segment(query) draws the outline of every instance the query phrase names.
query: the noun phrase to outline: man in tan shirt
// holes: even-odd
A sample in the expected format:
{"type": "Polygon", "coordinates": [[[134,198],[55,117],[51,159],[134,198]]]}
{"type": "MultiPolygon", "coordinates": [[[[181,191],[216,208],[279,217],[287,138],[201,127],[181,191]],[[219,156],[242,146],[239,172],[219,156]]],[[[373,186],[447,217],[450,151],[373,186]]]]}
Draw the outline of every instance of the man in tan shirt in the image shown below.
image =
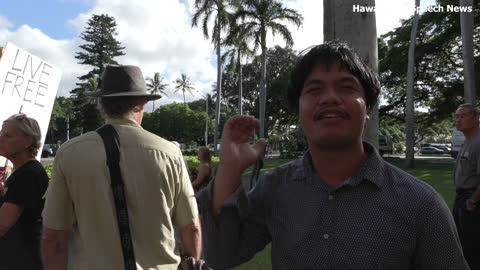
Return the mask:
{"type": "MultiPolygon", "coordinates": [[[[186,166],[183,161],[180,149],[173,144],[145,130],[140,126],[144,111],[145,104],[150,100],[158,99],[160,95],[151,95],[146,92],[144,78],[139,68],[134,66],[111,66],[106,67],[98,91],[89,94],[98,98],[99,107],[108,123],[113,125],[119,136],[120,146],[120,164],[123,180],[131,234],[136,260],[137,269],[176,269],[180,261],[179,251],[175,244],[174,227],[180,229],[183,253],[198,259],[200,255],[201,235],[196,202],[186,166]]],[[[110,177],[103,141],[97,132],[90,132],[64,143],[57,153],[43,216],[44,220],[44,229],[42,243],[42,255],[45,269],[67,269],[68,239],[71,231],[74,235],[73,270],[125,269],[114,202],[110,184],[110,177]]]]}

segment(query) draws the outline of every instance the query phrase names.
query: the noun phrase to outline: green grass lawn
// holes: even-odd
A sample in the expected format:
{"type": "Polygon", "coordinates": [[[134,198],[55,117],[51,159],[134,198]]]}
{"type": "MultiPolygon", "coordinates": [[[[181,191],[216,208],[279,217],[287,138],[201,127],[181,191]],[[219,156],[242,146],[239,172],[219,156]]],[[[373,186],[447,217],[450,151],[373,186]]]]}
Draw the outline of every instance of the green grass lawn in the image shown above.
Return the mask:
{"type": "MultiPolygon", "coordinates": [[[[421,180],[427,182],[437,190],[443,197],[451,209],[453,204],[454,196],[454,189],[452,177],[453,177],[453,164],[438,163],[434,163],[427,161],[416,160],[415,167],[414,169],[406,169],[404,160],[390,158],[386,158],[387,161],[415,176],[421,180]]],[[[260,252],[251,260],[233,269],[236,270],[258,270],[271,269],[270,254],[271,247],[269,244],[264,250],[260,252]]],[[[289,160],[275,159],[265,160],[264,170],[262,168],[262,173],[271,169],[288,161],[289,160]]]]}
{"type": "Polygon", "coordinates": [[[415,163],[416,165],[414,169],[407,169],[405,166],[405,161],[397,159],[389,159],[385,159],[389,162],[413,175],[419,179],[429,184],[437,190],[442,196],[445,200],[449,207],[452,208],[454,200],[455,194],[455,189],[453,183],[453,164],[437,163],[433,163],[423,160],[422,161],[416,160],[415,163]]]}

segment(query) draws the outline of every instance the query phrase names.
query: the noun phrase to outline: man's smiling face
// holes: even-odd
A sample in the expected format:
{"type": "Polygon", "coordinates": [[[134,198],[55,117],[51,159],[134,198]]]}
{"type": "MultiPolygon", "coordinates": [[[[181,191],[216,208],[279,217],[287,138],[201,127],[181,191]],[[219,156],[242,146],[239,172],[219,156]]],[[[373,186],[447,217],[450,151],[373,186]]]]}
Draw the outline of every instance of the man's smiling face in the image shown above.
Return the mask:
{"type": "Polygon", "coordinates": [[[342,147],[361,142],[362,135],[365,123],[368,118],[365,101],[365,92],[359,80],[347,70],[338,63],[336,63],[327,70],[325,66],[319,65],[315,66],[305,80],[299,103],[299,118],[300,124],[310,145],[329,147],[342,147]]]}

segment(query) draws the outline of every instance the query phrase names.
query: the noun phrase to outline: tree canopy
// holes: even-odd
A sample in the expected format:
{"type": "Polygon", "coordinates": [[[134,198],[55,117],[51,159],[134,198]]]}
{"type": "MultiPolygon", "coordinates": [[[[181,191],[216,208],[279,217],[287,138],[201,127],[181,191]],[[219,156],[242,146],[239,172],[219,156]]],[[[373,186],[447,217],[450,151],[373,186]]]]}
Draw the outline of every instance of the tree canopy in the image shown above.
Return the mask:
{"type": "Polygon", "coordinates": [[[114,18],[105,14],[100,15],[93,15],[88,21],[85,29],[80,36],[85,43],[79,46],[81,50],[77,52],[75,58],[79,60],[79,64],[91,66],[92,68],[88,73],[78,77],[79,81],[76,88],[71,91],[73,104],[74,115],[81,116],[72,119],[72,125],[79,128],[80,133],[94,130],[102,124],[102,119],[96,107],[96,99],[85,96],[85,92],[91,91],[95,91],[97,86],[97,78],[99,78],[107,64],[118,64],[113,58],[124,55],[123,51],[124,47],[121,47],[120,43],[115,39],[116,34],[116,23],[114,18]]]}

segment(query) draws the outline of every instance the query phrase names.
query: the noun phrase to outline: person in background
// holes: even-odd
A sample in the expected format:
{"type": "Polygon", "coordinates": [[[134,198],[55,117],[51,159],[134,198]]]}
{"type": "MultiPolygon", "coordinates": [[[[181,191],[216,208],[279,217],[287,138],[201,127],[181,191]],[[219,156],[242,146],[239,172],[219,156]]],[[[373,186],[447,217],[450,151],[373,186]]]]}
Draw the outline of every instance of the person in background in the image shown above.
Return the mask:
{"type": "Polygon", "coordinates": [[[15,270],[22,270],[27,269],[31,270],[42,269],[39,251],[42,220],[41,215],[45,203],[44,195],[47,189],[49,178],[42,164],[35,159],[41,145],[41,132],[37,121],[23,114],[16,114],[5,120],[0,131],[0,155],[8,159],[13,165],[13,171],[6,181],[0,196],[0,269],[15,270]]]}
{"type": "Polygon", "coordinates": [[[335,40],[310,48],[300,55],[292,70],[288,92],[290,109],[296,114],[308,145],[308,150],[302,157],[275,168],[261,177],[251,192],[245,193],[240,184],[242,174],[263,153],[266,142],[262,139],[252,146],[249,142],[260,122],[253,117],[244,115],[231,117],[224,126],[221,141],[218,170],[215,179],[197,195],[202,221],[205,258],[213,269],[226,269],[247,261],[271,242],[272,269],[280,270],[301,269],[361,270],[365,269],[412,270],[467,270],[468,266],[463,255],[451,213],[442,197],[430,186],[383,160],[376,149],[362,139],[369,112],[377,104],[381,86],[377,77],[346,44],[335,40]]]}
{"type": "Polygon", "coordinates": [[[199,190],[204,187],[208,184],[212,177],[212,164],[211,153],[207,147],[200,147],[198,151],[198,155],[197,156],[200,163],[193,173],[192,176],[192,185],[195,190],[199,190]]]}
{"type": "MultiPolygon", "coordinates": [[[[138,66],[106,65],[98,90],[87,94],[97,98],[98,106],[107,123],[112,125],[118,134],[119,140],[120,160],[119,164],[122,175],[131,238],[135,255],[137,269],[177,269],[181,259],[179,250],[175,242],[174,227],[179,228],[183,254],[198,259],[201,252],[201,232],[199,223],[197,206],[187,169],[183,161],[180,149],[172,143],[145,130],[141,127],[145,106],[148,101],[158,99],[160,95],[147,93],[143,74],[138,66]]],[[[44,211],[44,229],[42,239],[42,253],[45,270],[58,269],[66,269],[68,249],[68,238],[72,230],[74,234],[74,256],[73,269],[82,270],[125,269],[125,265],[111,185],[111,180],[107,164],[104,144],[98,132],[88,132],[63,144],[57,152],[44,211]]]]}
{"type": "Polygon", "coordinates": [[[454,171],[454,183],[456,187],[456,196],[453,210],[453,214],[464,253],[467,260],[472,270],[480,270],[480,172],[480,151],[479,110],[471,104],[467,103],[459,106],[455,113],[455,127],[465,135],[465,141],[460,150],[456,159],[454,171]]]}

